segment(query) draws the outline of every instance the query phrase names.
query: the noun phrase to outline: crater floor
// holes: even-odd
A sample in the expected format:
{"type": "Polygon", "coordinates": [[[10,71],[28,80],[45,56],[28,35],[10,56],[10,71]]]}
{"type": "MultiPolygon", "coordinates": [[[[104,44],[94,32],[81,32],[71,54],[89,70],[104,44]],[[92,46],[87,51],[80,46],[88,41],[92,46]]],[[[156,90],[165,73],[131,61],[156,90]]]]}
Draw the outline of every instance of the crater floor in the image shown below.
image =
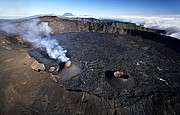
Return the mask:
{"type": "MultiPolygon", "coordinates": [[[[179,80],[180,74],[180,54],[169,48],[164,44],[139,37],[135,37],[126,35],[104,34],[98,33],[64,33],[62,34],[51,35],[53,39],[58,39],[63,48],[67,49],[68,53],[67,54],[75,66],[81,69],[77,75],[67,77],[69,71],[60,72],[58,82],[54,82],[54,76],[45,71],[38,72],[31,69],[30,66],[33,60],[27,56],[28,48],[18,47],[18,44],[11,48],[0,47],[0,107],[0,114],[48,114],[54,114],[144,114],[148,115],[155,114],[179,114],[180,100],[179,80]],[[117,70],[126,71],[130,76],[129,81],[123,81],[123,79],[115,78],[104,73],[108,71],[113,71],[117,70]]],[[[76,71],[76,69],[71,71],[76,71]]]]}

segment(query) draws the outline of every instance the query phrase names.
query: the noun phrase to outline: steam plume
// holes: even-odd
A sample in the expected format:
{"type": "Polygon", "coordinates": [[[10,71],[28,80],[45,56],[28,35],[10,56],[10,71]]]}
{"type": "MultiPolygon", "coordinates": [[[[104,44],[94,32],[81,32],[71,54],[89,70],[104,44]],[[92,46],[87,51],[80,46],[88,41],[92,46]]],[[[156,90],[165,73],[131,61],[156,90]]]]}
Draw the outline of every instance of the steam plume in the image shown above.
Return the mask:
{"type": "Polygon", "coordinates": [[[26,21],[19,23],[15,24],[11,23],[7,24],[7,23],[1,26],[1,30],[6,31],[8,33],[19,35],[23,40],[28,42],[30,43],[37,48],[44,49],[45,49],[48,55],[52,58],[57,59],[63,62],[68,62],[69,60],[69,59],[66,55],[67,50],[65,50],[60,46],[58,41],[56,39],[52,39],[50,35],[51,29],[51,27],[49,27],[47,22],[40,22],[40,21],[36,19],[33,20],[26,21]]]}

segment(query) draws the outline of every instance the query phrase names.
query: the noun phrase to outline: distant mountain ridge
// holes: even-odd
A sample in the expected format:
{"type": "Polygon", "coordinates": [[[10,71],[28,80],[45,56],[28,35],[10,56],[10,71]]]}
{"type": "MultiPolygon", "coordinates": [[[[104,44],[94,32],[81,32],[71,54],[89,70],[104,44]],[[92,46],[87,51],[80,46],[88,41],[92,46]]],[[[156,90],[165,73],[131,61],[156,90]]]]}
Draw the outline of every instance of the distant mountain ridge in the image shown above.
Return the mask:
{"type": "Polygon", "coordinates": [[[68,13],[64,13],[62,16],[62,17],[73,16],[75,16],[71,13],[67,12],[68,13]]]}

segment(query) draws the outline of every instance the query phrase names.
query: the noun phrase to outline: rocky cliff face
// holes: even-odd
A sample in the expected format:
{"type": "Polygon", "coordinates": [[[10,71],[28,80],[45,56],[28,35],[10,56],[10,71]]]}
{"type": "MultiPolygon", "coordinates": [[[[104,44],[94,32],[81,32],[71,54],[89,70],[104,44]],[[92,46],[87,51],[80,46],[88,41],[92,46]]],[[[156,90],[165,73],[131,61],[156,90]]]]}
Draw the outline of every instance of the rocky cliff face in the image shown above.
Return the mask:
{"type": "Polygon", "coordinates": [[[108,33],[125,34],[130,34],[130,31],[133,30],[137,30],[142,31],[155,33],[159,34],[161,33],[165,33],[165,31],[161,30],[157,30],[145,28],[132,23],[118,22],[111,21],[107,20],[99,20],[91,18],[78,18],[64,19],[56,17],[49,17],[45,16],[47,17],[40,17],[41,22],[42,21],[46,21],[50,23],[49,24],[52,28],[52,32],[56,34],[58,33],[69,32],[91,32],[108,33]]]}
{"type": "Polygon", "coordinates": [[[164,44],[178,52],[180,52],[179,43],[180,45],[180,40],[170,37],[162,35],[162,34],[166,34],[164,30],[156,30],[142,27],[132,23],[116,22],[109,20],[99,20],[91,18],[86,19],[82,18],[72,18],[71,20],[67,19],[59,18],[55,16],[47,16],[45,17],[40,17],[39,19],[42,21],[49,22],[49,26],[51,26],[52,30],[52,34],[57,34],[67,32],[89,32],[108,33],[112,33],[122,35],[126,35],[137,36],[154,41],[156,41],[164,44]]]}

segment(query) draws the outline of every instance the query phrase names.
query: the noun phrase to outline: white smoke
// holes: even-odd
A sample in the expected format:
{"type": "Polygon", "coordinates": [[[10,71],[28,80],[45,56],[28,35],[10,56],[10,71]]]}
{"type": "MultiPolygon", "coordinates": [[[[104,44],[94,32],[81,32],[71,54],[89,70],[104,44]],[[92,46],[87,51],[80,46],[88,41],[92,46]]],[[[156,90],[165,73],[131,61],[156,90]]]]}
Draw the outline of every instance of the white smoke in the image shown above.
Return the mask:
{"type": "Polygon", "coordinates": [[[23,40],[28,42],[30,43],[37,48],[44,49],[46,50],[48,55],[52,58],[57,59],[63,62],[68,62],[70,58],[66,57],[67,50],[65,50],[60,46],[58,41],[56,39],[52,39],[50,35],[51,29],[47,22],[40,22],[39,20],[35,19],[34,20],[30,20],[19,23],[7,23],[1,26],[1,30],[6,31],[8,33],[19,35],[23,40]]]}

